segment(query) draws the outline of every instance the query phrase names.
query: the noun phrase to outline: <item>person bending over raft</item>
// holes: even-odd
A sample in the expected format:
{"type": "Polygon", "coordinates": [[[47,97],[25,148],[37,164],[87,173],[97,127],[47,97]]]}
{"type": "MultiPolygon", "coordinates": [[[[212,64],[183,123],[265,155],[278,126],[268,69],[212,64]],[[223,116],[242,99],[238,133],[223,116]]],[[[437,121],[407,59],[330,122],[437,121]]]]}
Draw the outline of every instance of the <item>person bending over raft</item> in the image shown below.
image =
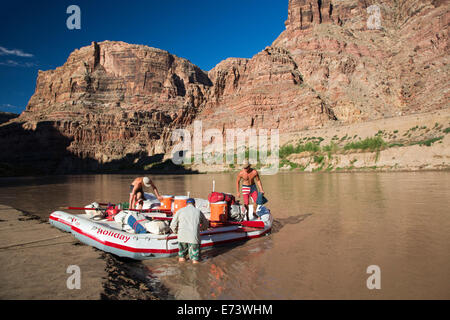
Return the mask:
{"type": "Polygon", "coordinates": [[[163,198],[160,195],[156,187],[152,181],[152,180],[147,177],[139,177],[134,180],[130,186],[130,196],[129,201],[130,207],[131,209],[135,209],[136,205],[144,200],[145,200],[144,195],[143,186],[149,187],[152,186],[155,194],[159,201],[162,202],[163,198]]]}
{"type": "MultiPolygon", "coordinates": [[[[264,192],[260,178],[257,170],[253,169],[249,163],[246,160],[243,165],[243,169],[238,173],[236,182],[237,192],[237,198],[240,198],[241,193],[239,192],[240,182],[243,179],[242,189],[242,193],[245,207],[247,211],[246,216],[247,220],[249,220],[249,216],[248,212],[249,206],[249,196],[252,197],[254,203],[256,203],[258,195],[258,190],[255,183],[256,182],[259,188],[260,193],[264,194],[264,192]]],[[[253,204],[253,212],[255,213],[256,208],[253,204]]]]}
{"type": "Polygon", "coordinates": [[[195,207],[195,201],[192,197],[187,200],[187,206],[178,210],[174,216],[170,225],[171,230],[175,233],[177,233],[178,246],[179,250],[178,256],[179,258],[179,262],[184,262],[188,253],[190,258],[194,264],[200,262],[200,231],[206,230],[209,226],[209,222],[201,211],[195,207]]]}

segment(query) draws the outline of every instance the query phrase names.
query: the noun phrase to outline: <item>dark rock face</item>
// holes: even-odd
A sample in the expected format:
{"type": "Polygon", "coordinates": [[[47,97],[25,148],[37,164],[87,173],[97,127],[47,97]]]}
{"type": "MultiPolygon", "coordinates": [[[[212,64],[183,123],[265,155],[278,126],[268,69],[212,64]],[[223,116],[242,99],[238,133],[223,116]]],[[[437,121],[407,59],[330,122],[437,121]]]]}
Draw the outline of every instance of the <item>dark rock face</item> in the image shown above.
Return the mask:
{"type": "Polygon", "coordinates": [[[18,114],[7,112],[0,112],[0,124],[7,122],[13,119],[18,117],[20,115],[18,114]]]}

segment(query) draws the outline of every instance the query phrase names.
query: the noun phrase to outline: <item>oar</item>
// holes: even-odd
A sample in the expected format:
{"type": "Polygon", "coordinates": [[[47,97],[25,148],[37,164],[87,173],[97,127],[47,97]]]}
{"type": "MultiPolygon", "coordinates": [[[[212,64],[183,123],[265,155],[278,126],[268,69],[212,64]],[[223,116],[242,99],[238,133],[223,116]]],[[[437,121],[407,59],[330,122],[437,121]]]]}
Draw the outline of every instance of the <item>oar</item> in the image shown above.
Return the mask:
{"type": "Polygon", "coordinates": [[[98,205],[103,206],[114,206],[114,207],[118,205],[111,203],[98,203],[98,205]]]}
{"type": "MultiPolygon", "coordinates": [[[[123,210],[133,211],[144,212],[155,212],[168,213],[172,213],[171,210],[163,209],[120,209],[123,210]]],[[[60,209],[71,210],[109,210],[105,208],[94,208],[76,207],[60,207],[60,209]]]]}
{"type": "Polygon", "coordinates": [[[172,217],[158,217],[150,216],[148,217],[154,220],[172,220],[172,217]]]}
{"type": "MultiPolygon", "coordinates": [[[[219,221],[211,221],[209,222],[216,223],[221,223],[235,225],[240,225],[248,227],[257,228],[264,228],[265,226],[264,222],[262,221],[244,221],[240,222],[230,221],[225,222],[219,221]]],[[[153,219],[162,220],[171,220],[174,218],[170,217],[152,217],[153,219]]]]}
{"type": "Polygon", "coordinates": [[[157,212],[169,214],[172,214],[172,211],[168,209],[121,209],[124,210],[134,211],[143,212],[157,212]]]}
{"type": "MultiPolygon", "coordinates": [[[[226,224],[239,225],[256,228],[264,228],[265,226],[263,221],[245,221],[239,222],[231,221],[227,221],[226,224]]],[[[145,209],[141,210],[137,209],[122,209],[125,210],[133,211],[146,212],[154,212],[171,213],[171,211],[170,210],[156,209],[145,209]]],[[[95,208],[73,207],[60,207],[61,209],[72,210],[106,210],[108,209],[100,208],[95,208]]],[[[171,220],[174,218],[170,217],[151,217],[151,218],[159,220],[171,220]]],[[[212,222],[223,223],[225,222],[219,221],[209,221],[212,222]]]]}
{"type": "MultiPolygon", "coordinates": [[[[224,223],[226,224],[239,225],[240,225],[248,227],[257,228],[264,228],[265,226],[263,221],[244,221],[240,222],[232,221],[228,221],[224,223]]],[[[223,223],[225,222],[217,221],[210,221],[212,222],[223,223]]]]}
{"type": "Polygon", "coordinates": [[[60,209],[67,210],[97,210],[102,211],[102,210],[104,211],[108,209],[106,208],[92,208],[76,207],[59,207],[60,209]]]}
{"type": "MultiPolygon", "coordinates": [[[[112,206],[116,207],[116,204],[108,203],[97,203],[101,206],[112,206]]],[[[122,208],[122,210],[129,210],[134,211],[139,209],[126,209],[122,208]]],[[[171,210],[165,209],[159,209],[157,210],[164,211],[170,211],[171,213],[171,210]]],[[[146,210],[150,210],[148,209],[143,209],[146,210]]]]}

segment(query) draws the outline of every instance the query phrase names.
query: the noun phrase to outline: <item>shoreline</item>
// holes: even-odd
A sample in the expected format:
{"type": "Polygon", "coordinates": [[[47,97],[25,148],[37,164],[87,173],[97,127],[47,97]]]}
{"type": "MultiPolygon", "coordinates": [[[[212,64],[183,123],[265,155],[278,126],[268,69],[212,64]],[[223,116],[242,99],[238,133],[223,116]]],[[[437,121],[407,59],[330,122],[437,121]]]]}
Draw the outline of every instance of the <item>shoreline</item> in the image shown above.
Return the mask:
{"type": "MultiPolygon", "coordinates": [[[[408,172],[412,173],[423,172],[443,172],[450,171],[450,163],[443,168],[393,168],[386,168],[380,167],[374,168],[370,167],[352,168],[340,168],[336,170],[329,171],[325,170],[321,171],[307,171],[296,168],[288,169],[284,168],[280,168],[276,174],[287,174],[291,173],[308,174],[321,174],[358,173],[391,173],[408,172]]],[[[138,175],[161,176],[171,175],[182,176],[195,175],[218,174],[237,174],[240,170],[232,170],[228,169],[226,170],[212,170],[195,173],[185,173],[181,174],[173,173],[150,173],[145,171],[141,172],[110,172],[106,173],[102,172],[95,173],[91,172],[85,173],[73,173],[49,175],[48,174],[36,175],[0,176],[0,181],[3,179],[28,178],[56,177],[75,176],[114,175],[138,175]]],[[[22,210],[14,208],[15,210],[22,211],[22,210]]]]}
{"type": "MultiPolygon", "coordinates": [[[[278,172],[288,171],[299,172],[319,172],[323,171],[338,172],[389,172],[406,171],[411,172],[435,170],[450,170],[450,107],[442,110],[372,120],[360,123],[346,124],[328,127],[307,129],[299,132],[280,134],[280,167],[278,172]],[[379,142],[374,146],[363,146],[364,149],[358,149],[358,145],[366,142],[379,142]],[[291,151],[286,154],[287,147],[291,147],[291,151]]],[[[151,164],[148,169],[130,168],[119,170],[109,170],[70,172],[57,175],[135,174],[142,175],[182,175],[236,172],[237,164],[206,164],[174,165],[166,155],[162,155],[164,160],[151,164]]],[[[13,177],[41,177],[49,174],[40,174],[32,170],[24,171],[16,170],[8,164],[0,163],[0,178],[13,177]]],[[[256,169],[263,167],[259,165],[256,169]]]]}
{"type": "Polygon", "coordinates": [[[130,262],[136,268],[141,267],[135,261],[125,262],[109,254],[82,244],[70,234],[52,227],[47,221],[33,214],[18,210],[6,205],[0,204],[0,258],[2,262],[0,266],[0,299],[5,300],[116,300],[152,300],[171,299],[163,287],[151,286],[144,278],[137,276],[131,272],[129,266],[130,262]],[[73,274],[66,272],[71,265],[79,266],[81,278],[81,289],[69,289],[67,285],[68,278],[73,274]]]}
{"type": "MultiPolygon", "coordinates": [[[[320,172],[324,171],[337,172],[359,172],[363,171],[374,172],[411,172],[435,170],[450,170],[450,108],[440,110],[372,120],[358,123],[338,125],[329,127],[307,129],[299,132],[280,134],[280,155],[279,159],[280,165],[278,172],[288,171],[297,172],[320,172]],[[379,142],[374,146],[364,146],[359,150],[357,145],[365,142],[379,142]]],[[[108,170],[69,172],[57,175],[133,174],[146,175],[182,175],[236,172],[237,164],[204,164],[174,165],[166,155],[161,154],[162,158],[159,162],[152,163],[148,168],[125,168],[121,170],[108,170]]],[[[40,177],[49,175],[30,170],[26,171],[16,170],[13,165],[0,163],[0,178],[13,177],[40,177]]],[[[263,165],[257,164],[254,169],[260,169],[263,165]]]]}
{"type": "MultiPolygon", "coordinates": [[[[426,113],[408,115],[389,118],[378,119],[365,122],[305,130],[294,133],[281,134],[279,144],[279,172],[373,172],[409,172],[443,170],[450,170],[450,108],[426,113]]],[[[235,172],[233,165],[216,165],[192,164],[189,168],[202,172],[218,172],[222,171],[235,172]]],[[[254,164],[256,169],[264,168],[263,164],[254,164]]]]}

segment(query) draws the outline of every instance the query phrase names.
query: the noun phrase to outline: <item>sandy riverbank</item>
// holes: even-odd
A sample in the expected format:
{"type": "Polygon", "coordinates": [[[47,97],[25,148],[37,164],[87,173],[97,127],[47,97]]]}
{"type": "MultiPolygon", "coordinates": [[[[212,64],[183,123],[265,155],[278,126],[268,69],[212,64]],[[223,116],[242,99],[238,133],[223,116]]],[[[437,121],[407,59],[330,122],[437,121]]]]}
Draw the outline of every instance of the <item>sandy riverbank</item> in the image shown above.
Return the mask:
{"type": "MultiPolygon", "coordinates": [[[[450,108],[427,113],[382,119],[361,123],[301,131],[297,133],[280,135],[280,149],[279,170],[284,171],[303,171],[308,172],[331,171],[410,171],[433,170],[450,170],[450,108]],[[375,147],[371,146],[364,149],[357,147],[365,142],[380,142],[375,147]],[[291,147],[292,151],[287,152],[287,147],[291,147]]],[[[210,172],[233,171],[240,166],[224,164],[198,164],[194,163],[188,167],[199,172],[210,172]]],[[[256,163],[257,168],[264,166],[256,163]]]]}
{"type": "Polygon", "coordinates": [[[51,227],[49,223],[35,216],[27,214],[5,205],[0,205],[0,299],[51,300],[55,299],[66,300],[77,300],[86,299],[90,300],[107,299],[158,299],[143,279],[136,279],[131,272],[140,266],[138,262],[123,262],[108,254],[82,244],[70,234],[51,227]],[[67,282],[72,273],[67,273],[67,268],[71,265],[79,266],[81,273],[81,289],[68,289],[67,282]]]}
{"type": "Polygon", "coordinates": [[[340,127],[308,131],[298,135],[290,136],[284,143],[294,145],[299,142],[304,144],[311,142],[320,144],[321,151],[317,152],[294,153],[286,158],[287,170],[290,166],[305,171],[388,171],[450,170],[450,110],[446,109],[428,113],[383,119],[340,127]],[[367,142],[377,142],[381,142],[379,146],[363,148],[357,148],[367,142]]]}

